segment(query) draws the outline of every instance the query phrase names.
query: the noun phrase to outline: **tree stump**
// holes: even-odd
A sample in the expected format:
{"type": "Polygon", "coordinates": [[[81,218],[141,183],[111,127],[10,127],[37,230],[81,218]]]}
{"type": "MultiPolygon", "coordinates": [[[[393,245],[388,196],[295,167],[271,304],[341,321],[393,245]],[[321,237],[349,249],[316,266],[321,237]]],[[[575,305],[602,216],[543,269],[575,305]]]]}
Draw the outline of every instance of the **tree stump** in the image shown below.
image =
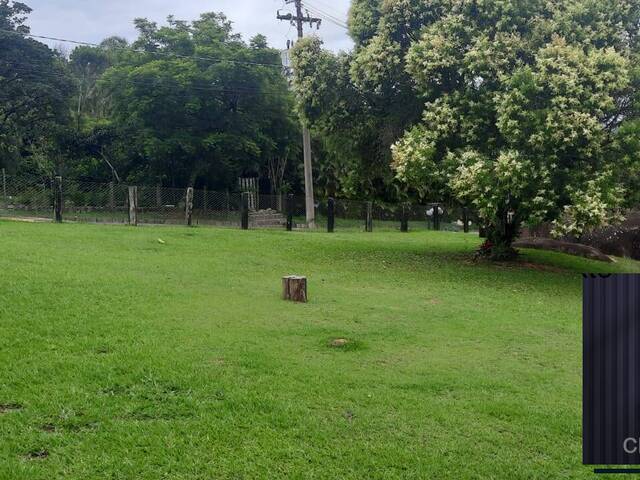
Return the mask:
{"type": "Polygon", "coordinates": [[[307,294],[307,278],[299,276],[286,276],[282,278],[283,292],[283,299],[290,301],[303,303],[307,303],[308,299],[307,294]]]}

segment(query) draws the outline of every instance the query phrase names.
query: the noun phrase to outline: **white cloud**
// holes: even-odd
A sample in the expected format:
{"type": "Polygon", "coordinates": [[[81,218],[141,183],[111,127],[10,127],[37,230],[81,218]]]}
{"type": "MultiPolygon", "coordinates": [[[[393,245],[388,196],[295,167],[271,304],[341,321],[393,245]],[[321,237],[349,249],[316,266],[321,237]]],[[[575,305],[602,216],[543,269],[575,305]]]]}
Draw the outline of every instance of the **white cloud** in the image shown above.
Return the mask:
{"type": "MultiPolygon", "coordinates": [[[[137,37],[132,22],[135,17],[145,17],[160,23],[164,22],[167,16],[173,14],[177,19],[190,20],[197,18],[200,13],[208,11],[222,11],[234,24],[234,29],[248,39],[259,32],[267,36],[271,45],[276,48],[284,48],[287,39],[296,39],[296,30],[287,23],[276,19],[276,10],[293,11],[292,5],[286,5],[284,0],[183,0],[179,2],[162,0],[23,0],[34,9],[29,22],[33,34],[93,42],[98,42],[108,36],[117,35],[132,39],[137,37]]],[[[345,29],[336,25],[329,19],[325,17],[321,29],[316,33],[324,40],[327,47],[337,51],[350,49],[352,44],[345,29]]],[[[345,22],[350,0],[306,0],[313,16],[325,16],[329,14],[345,22]],[[325,12],[319,15],[318,10],[325,12]]],[[[310,32],[308,26],[305,31],[310,32]]]]}

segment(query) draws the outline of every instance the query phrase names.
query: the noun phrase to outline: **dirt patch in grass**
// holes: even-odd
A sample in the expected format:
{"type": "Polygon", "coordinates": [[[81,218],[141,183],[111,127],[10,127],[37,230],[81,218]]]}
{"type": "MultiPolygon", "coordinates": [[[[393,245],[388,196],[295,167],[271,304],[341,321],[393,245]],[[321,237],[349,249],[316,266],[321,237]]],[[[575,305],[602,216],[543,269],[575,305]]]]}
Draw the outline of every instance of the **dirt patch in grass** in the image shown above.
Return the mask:
{"type": "Polygon", "coordinates": [[[15,412],[19,411],[23,409],[23,405],[16,403],[9,403],[5,404],[0,404],[0,414],[15,412]]]}
{"type": "Polygon", "coordinates": [[[568,271],[562,268],[548,265],[532,263],[533,262],[527,262],[521,261],[523,262],[515,262],[511,265],[514,266],[534,270],[542,272],[559,273],[564,273],[568,271]]]}
{"type": "Polygon", "coordinates": [[[350,422],[354,420],[355,416],[356,416],[355,413],[350,410],[346,410],[343,415],[346,420],[350,422]]]}
{"type": "Polygon", "coordinates": [[[478,265],[478,264],[510,270],[527,269],[547,273],[566,273],[570,270],[561,267],[521,260],[508,261],[500,262],[482,259],[473,259],[464,263],[467,265],[478,265]]]}
{"type": "Polygon", "coordinates": [[[125,385],[118,384],[112,385],[104,388],[100,391],[104,395],[112,396],[123,395],[129,395],[133,388],[131,385],[125,385]]]}
{"type": "Polygon", "coordinates": [[[49,423],[41,426],[41,430],[48,433],[55,433],[57,429],[56,425],[49,423]]]}
{"type": "Polygon", "coordinates": [[[26,458],[30,460],[42,460],[47,458],[50,456],[49,452],[45,449],[41,449],[39,450],[34,450],[30,452],[26,455],[26,458]]]}
{"type": "Polygon", "coordinates": [[[349,339],[347,338],[339,337],[328,340],[327,345],[331,349],[339,351],[349,352],[363,349],[362,343],[356,340],[349,339]]]}
{"type": "Polygon", "coordinates": [[[63,429],[73,433],[85,432],[95,430],[99,427],[99,423],[95,421],[83,421],[79,422],[66,422],[62,427],[63,429]]]}
{"type": "Polygon", "coordinates": [[[8,217],[3,217],[3,220],[7,220],[11,221],[27,223],[51,223],[53,222],[51,218],[41,217],[24,217],[10,216],[8,217]]]}

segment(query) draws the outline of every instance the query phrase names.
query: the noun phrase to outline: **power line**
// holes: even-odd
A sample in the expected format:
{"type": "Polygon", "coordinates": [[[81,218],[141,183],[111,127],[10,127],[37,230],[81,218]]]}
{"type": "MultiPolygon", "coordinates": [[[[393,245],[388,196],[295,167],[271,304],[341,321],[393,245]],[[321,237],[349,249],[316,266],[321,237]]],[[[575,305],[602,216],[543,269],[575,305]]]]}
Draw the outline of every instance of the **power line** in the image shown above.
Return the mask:
{"type": "Polygon", "coordinates": [[[344,24],[346,24],[346,20],[343,20],[343,15],[334,11],[324,8],[326,7],[316,5],[314,0],[314,3],[308,0],[304,0],[303,3],[304,7],[320,12],[325,16],[344,24]]]}
{"type": "Polygon", "coordinates": [[[325,14],[312,8],[308,8],[308,11],[320,17],[324,20],[328,21],[330,23],[346,30],[348,30],[348,26],[347,25],[340,22],[329,17],[325,14]]]}
{"type": "Polygon", "coordinates": [[[303,3],[304,7],[311,11],[313,13],[318,15],[322,17],[326,20],[338,26],[343,28],[348,29],[347,23],[335,16],[312,4],[305,0],[303,3]]]}
{"type": "MultiPolygon", "coordinates": [[[[221,87],[202,85],[184,85],[177,83],[169,86],[182,88],[188,90],[194,90],[204,92],[234,94],[254,94],[259,96],[263,95],[284,96],[288,95],[288,90],[284,87],[282,91],[274,90],[268,90],[259,88],[236,86],[227,88],[221,87]]],[[[154,81],[156,78],[128,78],[115,82],[115,84],[154,87],[166,87],[167,85],[154,81]]],[[[19,71],[30,73],[34,73],[33,77],[39,77],[38,73],[19,65],[14,65],[9,68],[19,71]]],[[[48,72],[48,76],[60,78],[69,79],[71,76],[58,72],[48,72]]],[[[107,81],[107,87],[113,84],[107,81]]],[[[155,77],[161,81],[161,77],[155,77]]],[[[180,92],[175,92],[176,95],[180,92]]],[[[185,94],[188,92],[181,92],[185,94]]]]}
{"type": "Polygon", "coordinates": [[[313,8],[308,7],[307,10],[312,13],[319,16],[321,18],[326,21],[343,29],[347,30],[348,26],[345,24],[328,16],[320,11],[316,10],[313,8]]]}
{"type": "Polygon", "coordinates": [[[341,17],[345,15],[345,13],[336,9],[333,5],[328,4],[321,0],[313,0],[314,3],[318,3],[320,5],[328,12],[331,12],[339,14],[335,16],[338,18],[341,17]]]}
{"type": "MultiPolygon", "coordinates": [[[[282,68],[282,63],[269,63],[238,60],[227,58],[218,58],[205,56],[187,55],[169,52],[157,51],[150,51],[133,48],[129,46],[125,47],[114,46],[110,47],[117,50],[123,50],[136,53],[197,60],[208,61],[215,63],[220,63],[227,62],[235,64],[255,66],[260,66],[282,68]]],[[[87,46],[105,50],[107,49],[102,45],[94,43],[76,40],[59,38],[48,36],[22,33],[10,30],[0,29],[0,32],[11,34],[22,37],[27,37],[35,39],[53,41],[72,44],[80,46],[87,46]]]]}

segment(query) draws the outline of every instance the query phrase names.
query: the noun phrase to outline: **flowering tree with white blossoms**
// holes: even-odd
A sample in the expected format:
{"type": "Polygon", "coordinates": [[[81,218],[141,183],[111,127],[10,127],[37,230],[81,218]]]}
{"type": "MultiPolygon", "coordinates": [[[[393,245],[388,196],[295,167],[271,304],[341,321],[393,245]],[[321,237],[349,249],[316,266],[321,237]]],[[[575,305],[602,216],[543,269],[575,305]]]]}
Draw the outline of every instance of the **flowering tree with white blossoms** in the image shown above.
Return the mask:
{"type": "MultiPolygon", "coordinates": [[[[522,225],[553,220],[557,235],[576,235],[619,218],[624,204],[627,162],[622,162],[622,150],[631,143],[624,135],[637,134],[637,129],[624,126],[637,121],[638,105],[637,97],[640,0],[602,2],[595,0],[535,0],[439,1],[415,3],[408,0],[390,0],[383,3],[381,26],[392,3],[411,5],[439,12],[415,30],[402,62],[425,106],[422,120],[393,145],[393,166],[399,178],[428,194],[448,194],[477,209],[488,229],[488,252],[494,259],[508,258],[516,253],[511,246],[522,225]]],[[[377,35],[388,37],[372,39],[369,48],[394,42],[380,27],[377,35]]],[[[380,65],[385,64],[378,57],[370,74],[374,81],[380,74],[380,65]]],[[[637,151],[630,155],[637,166],[637,151]]]]}
{"type": "Polygon", "coordinates": [[[293,54],[299,114],[323,136],[338,135],[340,145],[359,145],[356,154],[375,157],[380,148],[365,148],[370,144],[391,149],[392,165],[400,190],[431,200],[455,200],[477,209],[487,229],[488,239],[483,250],[495,259],[515,256],[512,244],[523,225],[553,221],[555,234],[579,237],[582,233],[620,218],[623,207],[640,199],[640,98],[638,94],[640,82],[640,0],[393,0],[353,0],[348,27],[355,44],[353,52],[334,57],[313,40],[300,41],[293,54]]]}

